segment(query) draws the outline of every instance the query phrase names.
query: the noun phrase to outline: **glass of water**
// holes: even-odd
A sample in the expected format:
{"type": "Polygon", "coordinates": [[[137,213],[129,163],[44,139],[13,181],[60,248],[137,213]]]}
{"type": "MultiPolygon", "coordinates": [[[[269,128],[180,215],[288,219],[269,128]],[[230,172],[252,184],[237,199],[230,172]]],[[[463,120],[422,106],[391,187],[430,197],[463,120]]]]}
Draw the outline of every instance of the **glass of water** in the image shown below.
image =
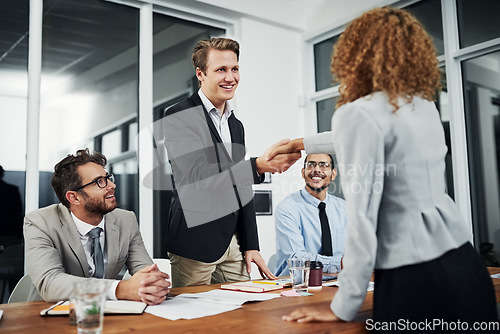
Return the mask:
{"type": "Polygon", "coordinates": [[[307,292],[308,288],[309,275],[310,271],[310,260],[306,258],[292,258],[288,260],[288,264],[292,285],[292,289],[298,292],[307,292]]]}
{"type": "Polygon", "coordinates": [[[78,334],[102,334],[104,304],[106,297],[106,290],[107,286],[106,281],[98,279],[86,279],[88,280],[76,283],[74,287],[74,299],[75,303],[76,319],[78,334]]]}

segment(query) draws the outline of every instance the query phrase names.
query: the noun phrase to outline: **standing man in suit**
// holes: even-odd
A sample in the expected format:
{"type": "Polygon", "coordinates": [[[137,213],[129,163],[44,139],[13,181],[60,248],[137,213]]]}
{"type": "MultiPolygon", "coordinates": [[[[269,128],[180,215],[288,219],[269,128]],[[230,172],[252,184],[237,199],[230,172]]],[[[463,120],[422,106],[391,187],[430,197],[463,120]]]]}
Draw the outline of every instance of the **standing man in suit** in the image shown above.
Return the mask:
{"type": "Polygon", "coordinates": [[[164,127],[165,143],[174,178],[175,188],[173,193],[167,230],[167,248],[172,267],[172,283],[174,287],[249,280],[252,262],[256,264],[262,276],[275,278],[260,255],[253,197],[252,185],[262,181],[264,172],[284,171],[301,157],[298,153],[280,156],[278,161],[267,161],[267,155],[271,149],[287,142],[283,141],[275,144],[260,157],[245,160],[244,125],[236,118],[228,100],[232,99],[240,79],[239,68],[239,45],[236,41],[225,38],[215,38],[198,42],[193,51],[192,60],[201,89],[190,97],[167,110],[165,114],[164,127]]]}
{"type": "Polygon", "coordinates": [[[42,208],[27,215],[24,224],[24,232],[26,248],[26,266],[34,285],[30,293],[29,300],[43,300],[53,302],[70,297],[74,283],[94,279],[105,279],[110,282],[107,294],[108,299],[121,299],[143,301],[150,305],[158,304],[164,301],[169,291],[168,275],[158,270],[145,249],[134,212],[117,209],[117,203],[114,195],[116,186],[113,175],[106,172],[104,168],[108,160],[102,154],[85,149],[77,151],[76,155],[69,155],[55,166],[51,183],[61,203],[42,208]],[[125,264],[132,276],[129,280],[121,281],[115,279],[125,264]]]}
{"type": "Polygon", "coordinates": [[[306,185],[303,189],[286,197],[276,208],[275,219],[277,259],[276,276],[288,275],[287,259],[294,257],[306,257],[313,261],[320,261],[323,265],[323,272],[332,273],[340,272],[345,245],[347,221],[345,200],[328,193],[328,187],[336,177],[337,172],[334,166],[333,157],[329,154],[308,154],[305,159],[302,174],[306,185]]]}

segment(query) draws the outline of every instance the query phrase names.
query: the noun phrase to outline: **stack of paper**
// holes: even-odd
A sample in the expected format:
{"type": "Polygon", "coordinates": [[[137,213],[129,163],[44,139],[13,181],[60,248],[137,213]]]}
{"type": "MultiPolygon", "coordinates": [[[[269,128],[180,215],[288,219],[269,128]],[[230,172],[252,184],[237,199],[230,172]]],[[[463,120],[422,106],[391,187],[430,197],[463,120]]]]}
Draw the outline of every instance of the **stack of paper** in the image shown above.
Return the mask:
{"type": "Polygon", "coordinates": [[[271,293],[267,294],[259,294],[220,290],[216,289],[208,292],[189,294],[183,294],[167,300],[160,305],[150,306],[146,309],[146,312],[156,316],[171,320],[184,319],[191,319],[213,315],[229,311],[240,308],[243,303],[250,301],[262,301],[280,297],[280,295],[271,293]]]}

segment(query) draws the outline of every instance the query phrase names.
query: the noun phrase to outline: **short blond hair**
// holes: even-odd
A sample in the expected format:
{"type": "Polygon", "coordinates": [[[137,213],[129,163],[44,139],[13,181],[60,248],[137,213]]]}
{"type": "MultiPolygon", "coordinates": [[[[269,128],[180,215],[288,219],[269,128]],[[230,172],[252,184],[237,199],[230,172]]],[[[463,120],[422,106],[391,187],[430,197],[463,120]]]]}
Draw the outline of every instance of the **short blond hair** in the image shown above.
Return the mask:
{"type": "Polygon", "coordinates": [[[207,69],[208,55],[210,49],[224,50],[228,50],[233,51],[236,55],[238,62],[239,58],[240,49],[238,42],[228,38],[212,38],[205,40],[200,40],[194,48],[192,55],[192,63],[195,69],[198,68],[205,74],[207,69]]]}

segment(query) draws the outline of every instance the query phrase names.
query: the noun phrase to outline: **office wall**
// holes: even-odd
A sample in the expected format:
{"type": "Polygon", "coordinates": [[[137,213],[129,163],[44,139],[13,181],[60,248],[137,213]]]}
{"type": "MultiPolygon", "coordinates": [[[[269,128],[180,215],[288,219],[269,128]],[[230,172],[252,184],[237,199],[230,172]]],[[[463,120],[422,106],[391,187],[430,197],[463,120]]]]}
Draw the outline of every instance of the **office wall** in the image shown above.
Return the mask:
{"type": "Polygon", "coordinates": [[[347,1],[343,0],[337,1],[326,0],[316,7],[309,14],[307,22],[307,31],[314,32],[323,30],[326,28],[336,27],[347,22],[361,14],[363,12],[372,8],[389,5],[398,1],[396,0],[351,0],[347,1]]]}
{"type": "MultiPolygon", "coordinates": [[[[236,116],[244,123],[246,132],[246,143],[248,156],[260,156],[272,144],[284,138],[295,138],[304,136],[304,109],[298,106],[298,98],[302,91],[301,54],[302,50],[301,37],[299,33],[243,17],[240,28],[241,34],[239,38],[241,45],[240,68],[241,79],[234,103],[236,116]]],[[[262,190],[272,190],[273,213],[279,202],[290,193],[299,189],[303,185],[296,165],[288,173],[272,175],[272,184],[255,185],[253,189],[262,190]]],[[[271,255],[276,252],[275,245],[274,216],[257,216],[262,257],[267,261],[271,255]]],[[[253,274],[258,274],[257,270],[253,270],[253,274]]]]}

